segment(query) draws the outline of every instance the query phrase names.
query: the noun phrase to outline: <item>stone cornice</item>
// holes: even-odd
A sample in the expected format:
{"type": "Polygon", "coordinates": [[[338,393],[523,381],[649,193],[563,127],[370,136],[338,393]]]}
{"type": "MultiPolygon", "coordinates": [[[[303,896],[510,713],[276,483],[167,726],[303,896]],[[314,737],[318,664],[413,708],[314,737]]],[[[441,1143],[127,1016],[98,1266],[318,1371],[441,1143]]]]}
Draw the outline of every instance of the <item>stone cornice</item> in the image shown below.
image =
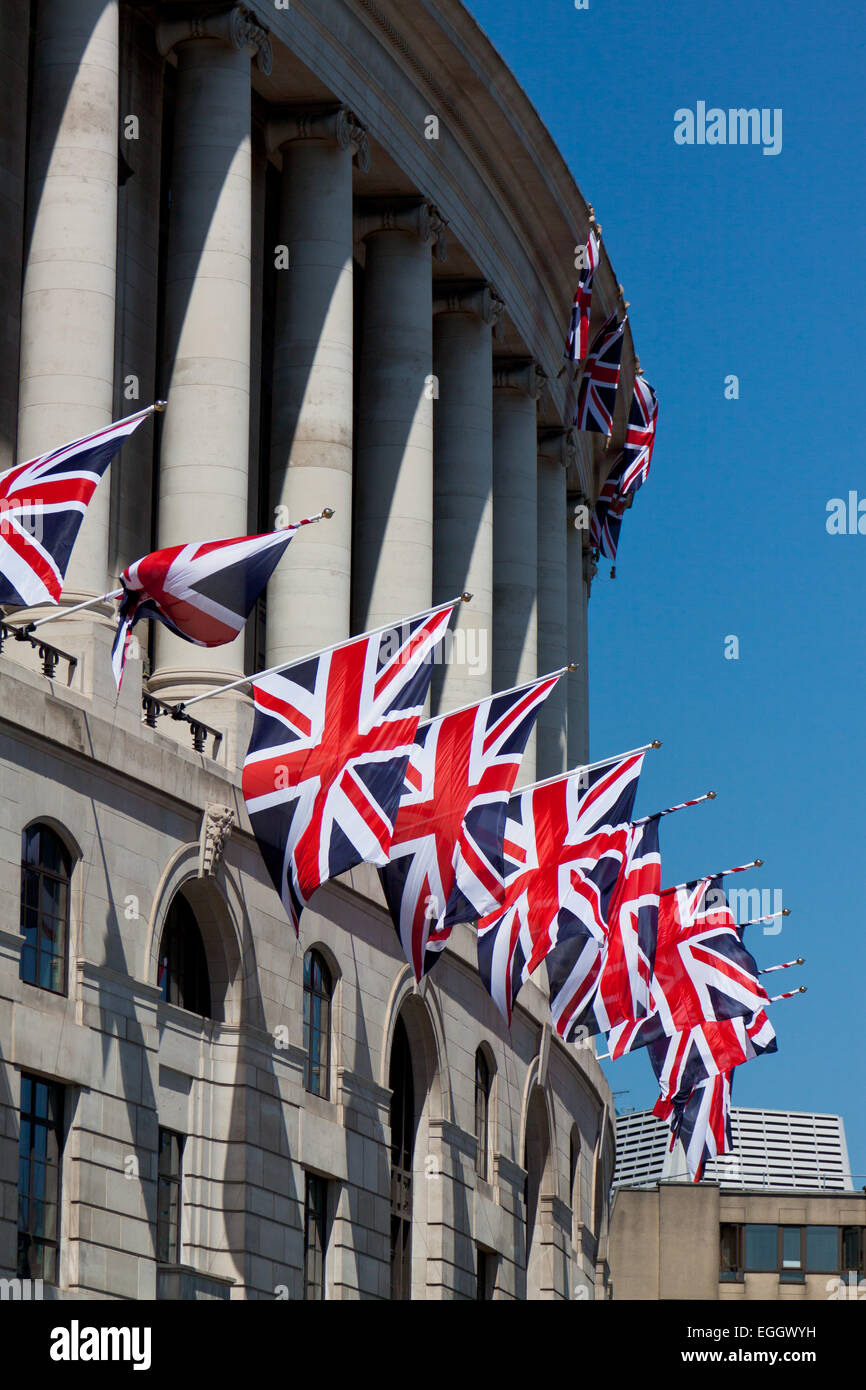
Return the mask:
{"type": "Polygon", "coordinates": [[[162,57],[166,57],[177,44],[197,39],[217,39],[229,44],[238,52],[246,50],[255,53],[257,65],[266,77],[271,73],[273,66],[273,54],[267,29],[257,22],[255,14],[244,6],[238,5],[211,15],[195,15],[159,19],[156,28],[157,48],[162,57]]]}
{"type": "Polygon", "coordinates": [[[299,140],[321,140],[334,142],[341,150],[349,150],[363,172],[368,172],[370,167],[370,145],[367,131],[347,106],[329,110],[307,108],[275,108],[265,130],[270,153],[289,142],[299,140]]]}

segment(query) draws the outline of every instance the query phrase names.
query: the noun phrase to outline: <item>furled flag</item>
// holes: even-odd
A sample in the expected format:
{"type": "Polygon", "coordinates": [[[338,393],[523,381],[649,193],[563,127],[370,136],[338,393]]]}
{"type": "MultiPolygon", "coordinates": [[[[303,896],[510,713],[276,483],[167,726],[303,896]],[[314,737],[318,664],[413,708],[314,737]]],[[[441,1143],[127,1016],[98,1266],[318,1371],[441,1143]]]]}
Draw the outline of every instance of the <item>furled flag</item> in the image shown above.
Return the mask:
{"type": "Polygon", "coordinates": [[[574,299],[570,324],[564,355],[573,362],[580,362],[585,358],[587,351],[594,274],[599,260],[599,244],[594,232],[590,231],[587,243],[582,255],[582,263],[578,286],[574,299]]]}
{"type": "Polygon", "coordinates": [[[633,754],[599,768],[582,768],[514,794],[509,801],[503,848],[502,884],[497,905],[478,921],[478,969],[486,987],[509,1024],[519,989],[559,940],[576,937],[579,970],[587,975],[595,968],[604,940],[609,902],[622,868],[627,848],[627,823],[632,811],[643,754],[633,754]]]}
{"type": "Polygon", "coordinates": [[[556,1033],[567,1042],[610,1030],[615,1025],[645,1017],[651,1011],[650,986],[656,950],[660,893],[659,816],[654,816],[626,827],[626,847],[623,868],[615,883],[608,907],[604,944],[593,968],[587,973],[581,964],[581,939],[563,935],[547,955],[551,1016],[556,1033]]]}
{"type": "Polygon", "coordinates": [[[669,1118],[672,1133],[671,1146],[678,1138],[683,1145],[688,1169],[694,1182],[701,1181],[707,1161],[731,1152],[733,1147],[731,1112],[732,1071],[725,1071],[709,1078],[694,1088],[685,1101],[672,1103],[658,1102],[654,1112],[659,1118],[669,1118]]]}
{"type": "Polygon", "coordinates": [[[626,316],[618,324],[615,310],[605,322],[594,339],[586,364],[580,386],[574,422],[578,429],[611,435],[617,388],[619,383],[626,316]]]}
{"type": "Polygon", "coordinates": [[[252,678],[256,718],[241,780],[247,808],[263,859],[297,933],[300,914],[318,885],[363,862],[386,864],[409,759],[432,674],[431,654],[444,635],[458,599],[389,627],[380,628],[274,672],[252,678]]]}
{"type": "Polygon", "coordinates": [[[96,487],[124,442],[163,403],[158,403],[39,457],[0,473],[0,605],[27,606],[59,603],[69,559],[87,509],[96,487]]]}
{"type": "Polygon", "coordinates": [[[620,1024],[609,1033],[610,1056],[619,1057],[639,1046],[648,1046],[663,1097],[681,1094],[703,1076],[719,1072],[775,1047],[773,1030],[762,1010],[769,997],[759,983],[757,963],[744,946],[721,885],[723,876],[714,876],[661,892],[655,964],[651,985],[652,1011],[642,1022],[620,1024]],[[746,1022],[724,1027],[737,1019],[746,1022]]]}
{"type": "Polygon", "coordinates": [[[508,798],[539,709],[560,678],[560,672],[427,722],[419,728],[406,774],[406,787],[398,813],[387,866],[379,870],[386,899],[405,953],[419,981],[436,961],[456,921],[472,920],[478,915],[472,900],[478,874],[485,874],[485,845],[477,849],[468,819],[477,810],[484,834],[492,833],[501,844],[508,798]]]}
{"type": "Polygon", "coordinates": [[[230,642],[239,634],[273,571],[298,529],[319,518],[315,517],[270,533],[209,542],[194,542],[153,552],[131,564],[119,577],[124,592],[118,615],[118,625],[112,652],[112,666],[117,687],[121,687],[133,627],[144,617],[160,621],[177,635],[198,646],[213,647],[230,642]]]}
{"type": "Polygon", "coordinates": [[[590,543],[614,563],[616,559],[623,515],[630,505],[629,501],[621,496],[620,487],[625,465],[625,454],[621,453],[615,461],[610,473],[599,494],[590,522],[590,543]]]}
{"type": "Polygon", "coordinates": [[[643,377],[638,375],[635,379],[624,448],[626,462],[620,482],[620,493],[624,496],[637,490],[647,480],[654,447],[658,410],[658,401],[655,391],[643,377]]]}

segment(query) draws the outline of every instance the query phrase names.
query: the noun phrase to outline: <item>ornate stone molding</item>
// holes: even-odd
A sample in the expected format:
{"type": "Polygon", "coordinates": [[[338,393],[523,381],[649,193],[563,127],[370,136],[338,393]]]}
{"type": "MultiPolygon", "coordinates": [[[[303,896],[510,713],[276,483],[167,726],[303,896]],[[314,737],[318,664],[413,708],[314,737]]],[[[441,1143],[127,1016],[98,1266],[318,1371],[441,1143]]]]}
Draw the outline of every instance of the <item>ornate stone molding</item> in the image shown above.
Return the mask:
{"type": "Polygon", "coordinates": [[[546,427],[539,430],[538,435],[539,453],[556,460],[566,469],[575,464],[578,456],[577,433],[575,427],[546,427]]]}
{"type": "Polygon", "coordinates": [[[232,808],[216,803],[208,805],[204,813],[200,835],[198,878],[214,877],[218,869],[234,823],[234,812],[232,808]]]}
{"type": "Polygon", "coordinates": [[[363,172],[369,171],[371,161],[369,137],[365,128],[349,108],[342,106],[335,109],[321,110],[307,108],[297,109],[276,110],[267,125],[267,142],[270,153],[288,142],[298,140],[321,140],[335,142],[341,150],[349,150],[363,172]]]}
{"type": "Polygon", "coordinates": [[[265,76],[270,75],[273,65],[273,54],[267,30],[259,24],[254,13],[239,5],[215,14],[160,19],[157,24],[156,33],[158,52],[165,58],[178,43],[201,38],[219,39],[229,44],[237,51],[249,50],[255,53],[257,64],[265,76]]]}
{"type": "Polygon", "coordinates": [[[361,204],[356,234],[363,239],[380,232],[396,230],[411,233],[427,244],[432,242],[434,253],[439,261],[444,261],[447,254],[447,246],[445,236],[446,222],[436,208],[426,200],[408,199],[366,200],[361,204]]]}
{"type": "Polygon", "coordinates": [[[512,362],[502,360],[494,363],[493,383],[495,388],[519,390],[533,399],[538,400],[548,386],[548,378],[535,359],[519,359],[512,362]]]}
{"type": "Polygon", "coordinates": [[[505,303],[494,287],[487,283],[463,282],[437,282],[434,286],[434,314],[460,312],[473,314],[486,324],[491,326],[497,339],[503,336],[505,303]]]}

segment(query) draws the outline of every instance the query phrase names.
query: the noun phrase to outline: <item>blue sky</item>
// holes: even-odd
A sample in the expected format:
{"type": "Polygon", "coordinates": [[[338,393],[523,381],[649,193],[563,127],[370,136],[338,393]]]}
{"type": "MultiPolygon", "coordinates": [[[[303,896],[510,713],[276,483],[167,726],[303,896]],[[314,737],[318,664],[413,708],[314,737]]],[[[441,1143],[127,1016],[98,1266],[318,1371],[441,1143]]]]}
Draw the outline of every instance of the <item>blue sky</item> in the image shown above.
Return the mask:
{"type": "MultiPolygon", "coordinates": [[[[863,27],[852,4],[739,0],[719,6],[598,0],[579,12],[570,0],[466,0],[472,12],[532,99],[596,212],[615,271],[626,292],[637,352],[661,403],[652,475],[625,519],[615,582],[603,558],[590,603],[591,749],[594,758],[661,737],[665,747],[648,756],[637,806],[643,814],[714,788],[719,799],[662,822],[663,879],[667,884],[762,856],[766,866],[731,883],[781,892],[792,913],[778,936],[748,928],[747,942],[762,966],[805,955],[805,967],[769,977],[772,993],[805,982],[808,994],[772,1007],[780,1051],[737,1070],[733,1102],[745,1106],[842,1113],[853,1170],[866,1185],[864,997],[864,648],[865,535],[828,535],[827,502],[855,491],[866,500],[866,469],[857,443],[863,368],[863,27]],[[674,143],[674,112],[702,101],[709,107],[782,108],[782,150],[766,157],[758,146],[681,146],[674,143]],[[724,400],[726,375],[738,375],[740,399],[724,400]],[[725,660],[725,638],[739,637],[740,659],[725,660]]],[[[619,1107],[644,1108],[658,1093],[646,1056],[606,1065],[619,1107]]]]}

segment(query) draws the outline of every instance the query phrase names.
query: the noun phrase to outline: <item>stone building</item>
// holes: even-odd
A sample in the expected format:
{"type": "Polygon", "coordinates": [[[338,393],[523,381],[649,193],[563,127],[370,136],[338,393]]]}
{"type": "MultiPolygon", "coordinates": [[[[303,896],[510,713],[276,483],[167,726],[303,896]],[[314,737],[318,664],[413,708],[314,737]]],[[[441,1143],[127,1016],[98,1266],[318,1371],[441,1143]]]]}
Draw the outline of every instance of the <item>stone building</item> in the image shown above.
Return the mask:
{"type": "Polygon", "coordinates": [[[732,1153],[708,1163],[704,1178],[696,1184],[689,1181],[681,1146],[668,1150],[669,1127],[644,1111],[621,1116],[617,1119],[617,1160],[614,1177],[609,1249],[612,1295],[615,1300],[859,1300],[866,1296],[866,1196],[857,1187],[850,1171],[843,1122],[839,1116],[732,1108],[732,1153]]]}
{"type": "MultiPolygon", "coordinates": [[[[576,659],[581,667],[548,703],[523,766],[525,783],[587,757],[586,605],[592,568],[577,506],[595,498],[607,467],[599,436],[573,436],[574,386],[561,347],[591,213],[532,106],[459,0],[295,0],[246,6],[0,0],[0,189],[6,238],[0,278],[0,471],[166,396],[169,407],[131,437],[92,502],[68,570],[64,606],[108,591],[124,565],[158,545],[241,535],[334,507],[334,520],[301,532],[285,555],[244,638],[212,651],[183,643],[164,628],[144,637],[117,699],[110,671],[111,606],[58,617],[39,631],[49,647],[14,640],[7,611],[0,657],[0,1278],[40,1280],[45,1298],[604,1298],[607,1287],[607,1194],[615,1157],[611,1093],[591,1051],[565,1050],[549,1031],[542,977],[523,989],[510,1033],[480,985],[471,929],[460,928],[429,981],[414,988],[373,870],[366,866],[319,890],[296,941],[252,839],[239,784],[252,715],[247,687],[200,703],[196,730],[161,706],[470,590],[447,663],[436,669],[431,708],[445,711],[576,659]]],[[[605,252],[595,279],[593,328],[623,300],[605,252]]],[[[636,364],[628,328],[612,449],[621,443],[636,364]]]]}

